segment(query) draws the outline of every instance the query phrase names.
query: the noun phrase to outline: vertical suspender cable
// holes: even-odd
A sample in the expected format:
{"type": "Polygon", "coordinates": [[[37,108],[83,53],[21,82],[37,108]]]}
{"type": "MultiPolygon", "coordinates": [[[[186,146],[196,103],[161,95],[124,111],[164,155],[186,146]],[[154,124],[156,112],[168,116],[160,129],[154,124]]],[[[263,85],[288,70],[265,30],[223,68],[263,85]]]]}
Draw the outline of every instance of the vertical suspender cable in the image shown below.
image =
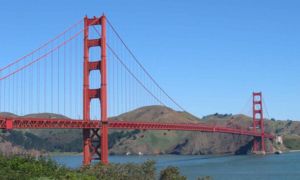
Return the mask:
{"type": "MultiPolygon", "coordinates": [[[[63,89],[64,93],[63,98],[64,103],[63,106],[63,112],[65,116],[66,114],[66,45],[64,45],[63,54],[64,52],[63,57],[63,67],[64,65],[63,70],[64,68],[63,73],[63,89]]],[[[64,36],[64,42],[65,40],[65,34],[64,36]]]]}
{"type": "MultiPolygon", "coordinates": [[[[47,112],[46,106],[47,100],[47,60],[45,60],[44,63],[44,112],[47,112]]],[[[47,51],[47,46],[45,49],[45,54],[47,51]]],[[[47,56],[46,58],[48,58],[47,56]]]]}
{"type": "MultiPolygon", "coordinates": [[[[36,83],[37,87],[37,112],[40,112],[40,62],[39,62],[36,64],[37,68],[37,75],[36,73],[37,81],[37,85],[36,83]]],[[[39,50],[38,53],[39,57],[41,53],[40,52],[39,50]]]]}
{"type": "MultiPolygon", "coordinates": [[[[53,73],[54,75],[53,70],[54,72],[53,67],[54,63],[53,60],[54,56],[53,58],[53,52],[51,52],[51,89],[50,87],[51,91],[51,112],[53,113],[54,108],[53,105],[54,98],[53,93],[54,89],[53,80],[54,82],[53,78],[54,79],[53,73]]],[[[53,49],[53,44],[51,44],[52,46],[53,49]]]]}
{"type": "Polygon", "coordinates": [[[56,94],[57,98],[57,112],[59,115],[60,111],[60,48],[58,48],[57,53],[57,59],[58,57],[57,62],[57,96],[56,94]]]}
{"type": "MultiPolygon", "coordinates": [[[[72,43],[69,44],[70,52],[70,57],[69,55],[70,61],[70,66],[69,64],[70,72],[70,83],[72,84],[74,83],[73,76],[73,57],[72,55],[73,51],[73,47],[72,43]]],[[[70,91],[70,112],[72,118],[73,116],[74,105],[73,94],[73,88],[71,88],[70,91]]]]}
{"type": "Polygon", "coordinates": [[[123,40],[112,24],[108,19],[107,21],[108,25],[110,26],[112,30],[116,35],[121,42],[127,50],[131,56],[132,56],[134,60],[143,71],[150,79],[162,92],[166,97],[180,109],[183,111],[185,111],[185,109],[180,105],[168,94],[166,92],[155,80],[150,74],[144,67],[133,53],[129,48],[125,42],[123,40]]]}

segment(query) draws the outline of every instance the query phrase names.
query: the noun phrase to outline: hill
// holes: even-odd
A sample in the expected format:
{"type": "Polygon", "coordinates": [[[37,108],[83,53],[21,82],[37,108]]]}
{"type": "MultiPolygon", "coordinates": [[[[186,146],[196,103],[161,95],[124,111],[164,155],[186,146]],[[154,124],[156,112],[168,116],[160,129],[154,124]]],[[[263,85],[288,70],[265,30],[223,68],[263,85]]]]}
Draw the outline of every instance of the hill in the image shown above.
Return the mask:
{"type": "MultiPolygon", "coordinates": [[[[217,154],[247,153],[247,147],[251,141],[251,138],[243,136],[226,134],[218,134],[198,132],[168,131],[143,131],[130,138],[121,138],[111,149],[111,154],[123,154],[127,152],[134,154],[141,152],[145,154],[217,154]]],[[[155,122],[164,122],[168,123],[172,122],[179,123],[199,123],[218,124],[234,126],[240,126],[239,120],[239,116],[235,117],[231,116],[219,118],[216,116],[212,116],[202,119],[196,117],[184,112],[177,112],[169,108],[158,106],[150,106],[141,108],[122,115],[117,118],[126,120],[127,121],[142,121],[148,119],[155,122]]]]}
{"type": "MultiPolygon", "coordinates": [[[[138,130],[132,131],[127,131],[116,130],[110,131],[109,140],[110,154],[124,154],[128,152],[135,154],[141,153],[146,154],[239,154],[244,154],[250,151],[252,139],[251,137],[236,135],[217,133],[191,132],[175,131],[142,131],[138,130]]],[[[0,138],[3,143],[10,143],[26,150],[35,149],[42,151],[77,152],[82,152],[82,134],[81,130],[56,129],[44,130],[35,130],[15,130],[10,132],[2,133],[0,138]]],[[[188,113],[175,111],[167,107],[159,106],[146,106],[111,118],[111,120],[138,121],[148,121],[173,123],[203,123],[219,125],[236,128],[249,128],[252,122],[251,118],[244,115],[216,114],[206,116],[200,119],[188,113]]],[[[265,120],[266,131],[268,132],[284,136],[285,144],[287,148],[296,149],[300,147],[300,123],[295,121],[285,121],[265,120]]],[[[64,118],[64,116],[55,114],[44,113],[42,114],[35,114],[25,115],[28,117],[64,118]]],[[[2,115],[17,116],[10,113],[0,113],[2,115]]],[[[286,148],[280,147],[282,149],[286,148]]]]}

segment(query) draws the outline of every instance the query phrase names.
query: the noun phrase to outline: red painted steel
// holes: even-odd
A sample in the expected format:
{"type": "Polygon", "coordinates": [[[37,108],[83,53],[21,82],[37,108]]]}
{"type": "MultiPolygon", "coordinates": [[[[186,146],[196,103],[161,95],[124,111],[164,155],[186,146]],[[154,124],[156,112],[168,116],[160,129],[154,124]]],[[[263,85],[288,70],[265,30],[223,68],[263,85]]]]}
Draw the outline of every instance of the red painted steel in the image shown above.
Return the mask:
{"type": "MultiPolygon", "coordinates": [[[[88,37],[89,33],[88,28],[88,22],[89,20],[86,16],[84,19],[84,57],[83,72],[84,76],[83,83],[83,120],[88,123],[90,120],[90,106],[89,87],[89,56],[88,37]]],[[[90,154],[90,129],[83,129],[83,164],[86,165],[90,164],[91,159],[90,154]]]]}
{"type": "Polygon", "coordinates": [[[259,151],[263,153],[265,153],[265,140],[264,135],[265,137],[264,127],[264,123],[263,108],[262,97],[262,93],[260,92],[254,92],[253,95],[253,131],[256,132],[260,133],[260,135],[259,137],[255,137],[253,141],[253,152],[257,152],[259,151]]]}
{"type": "Polygon", "coordinates": [[[101,121],[101,126],[99,125],[90,129],[83,129],[83,165],[89,165],[93,159],[100,159],[102,163],[107,164],[108,162],[108,142],[107,107],[107,90],[106,49],[106,18],[104,15],[100,17],[95,17],[91,18],[85,17],[84,22],[84,69],[83,92],[83,116],[85,122],[90,122],[90,103],[92,99],[98,99],[100,103],[101,121]],[[90,89],[89,75],[91,71],[100,71],[101,77],[100,88],[96,89],[90,89]],[[95,25],[101,25],[101,37],[94,39],[89,39],[89,28],[95,25]],[[89,47],[100,47],[100,55],[101,59],[94,61],[90,61],[89,54],[89,47]]]}
{"type": "Polygon", "coordinates": [[[101,90],[100,92],[101,114],[101,159],[102,163],[107,164],[108,164],[108,128],[107,107],[107,72],[106,51],[106,18],[104,14],[101,18],[101,68],[100,67],[101,75],[101,90]]]}
{"type": "Polygon", "coordinates": [[[13,127],[13,123],[11,119],[6,119],[5,125],[6,129],[12,129],[13,127]]]}
{"type": "Polygon", "coordinates": [[[163,123],[153,122],[118,121],[108,120],[107,113],[107,70],[106,47],[106,17],[104,16],[91,18],[85,17],[84,20],[84,48],[83,81],[83,120],[67,119],[28,118],[10,117],[0,117],[0,129],[76,129],[83,129],[83,165],[89,165],[93,159],[100,159],[102,163],[107,164],[108,162],[108,129],[121,129],[160,130],[196,131],[215,133],[225,133],[250,136],[254,137],[253,144],[253,151],[260,151],[265,152],[265,139],[275,139],[272,134],[265,133],[264,128],[264,122],[262,102],[262,93],[253,93],[253,129],[241,129],[222,126],[217,126],[198,123],[194,124],[163,123]],[[92,99],[98,99],[100,103],[101,120],[90,120],[90,104],[92,99]],[[94,89],[90,88],[89,76],[91,71],[100,71],[101,79],[99,80],[100,88],[94,89]],[[95,25],[101,25],[101,33],[99,38],[93,39],[89,39],[89,28],[95,25]],[[101,59],[94,61],[90,61],[89,49],[92,47],[100,47],[100,55],[101,59]]]}
{"type": "MultiPolygon", "coordinates": [[[[218,126],[208,125],[200,123],[194,124],[167,123],[149,122],[122,121],[107,120],[107,127],[110,129],[129,129],[152,130],[168,130],[191,131],[198,131],[216,133],[227,133],[241,135],[251,136],[261,138],[261,133],[246,129],[238,129],[222,126],[218,126]]],[[[68,119],[56,119],[34,118],[14,118],[8,119],[4,117],[0,117],[0,129],[6,129],[6,121],[12,121],[12,129],[99,129],[102,125],[101,121],[97,120],[89,120],[91,121],[68,119]]],[[[272,139],[275,137],[271,134],[265,134],[264,137],[266,139],[272,139]]]]}

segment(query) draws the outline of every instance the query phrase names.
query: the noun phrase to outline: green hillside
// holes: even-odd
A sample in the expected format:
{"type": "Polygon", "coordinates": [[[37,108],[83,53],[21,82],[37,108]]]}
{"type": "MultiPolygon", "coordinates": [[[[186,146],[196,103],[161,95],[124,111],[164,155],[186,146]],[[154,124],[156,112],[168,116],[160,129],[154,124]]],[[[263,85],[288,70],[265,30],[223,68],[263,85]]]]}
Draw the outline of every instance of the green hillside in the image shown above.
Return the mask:
{"type": "MultiPolygon", "coordinates": [[[[110,131],[109,138],[109,146],[111,154],[124,154],[128,152],[132,154],[136,154],[140,153],[147,154],[163,154],[167,153],[176,154],[244,154],[250,151],[252,138],[251,137],[227,134],[215,133],[172,131],[142,131],[138,130],[132,131],[115,131],[110,131]]],[[[0,142],[9,142],[13,145],[27,150],[34,149],[45,152],[82,152],[82,131],[74,129],[57,129],[41,130],[35,129],[33,130],[19,130],[5,131],[0,134],[0,142]]],[[[236,128],[249,128],[252,122],[251,118],[243,115],[219,114],[215,114],[206,116],[201,119],[187,113],[175,111],[169,108],[160,106],[149,106],[140,108],[113,118],[110,120],[139,121],[169,122],[182,123],[205,123],[213,125],[219,125],[236,128]]],[[[293,149],[300,149],[300,123],[296,121],[265,120],[266,132],[284,136],[284,148],[293,149]]],[[[35,114],[27,115],[27,117],[66,118],[56,114],[42,113],[44,114],[35,114]]],[[[16,115],[8,113],[2,113],[1,115],[17,116],[16,115]]]]}

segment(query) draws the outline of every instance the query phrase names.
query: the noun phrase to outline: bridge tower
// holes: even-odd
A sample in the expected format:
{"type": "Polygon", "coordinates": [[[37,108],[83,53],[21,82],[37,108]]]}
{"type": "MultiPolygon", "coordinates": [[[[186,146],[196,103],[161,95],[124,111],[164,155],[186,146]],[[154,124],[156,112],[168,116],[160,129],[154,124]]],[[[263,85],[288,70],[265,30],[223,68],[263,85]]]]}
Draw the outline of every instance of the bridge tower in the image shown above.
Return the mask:
{"type": "Polygon", "coordinates": [[[261,134],[261,136],[259,137],[255,137],[253,141],[253,153],[260,153],[265,154],[265,142],[264,135],[265,137],[264,126],[263,105],[262,94],[261,92],[254,92],[253,95],[253,131],[255,132],[259,131],[261,134]]]}
{"type": "Polygon", "coordinates": [[[90,105],[92,99],[98,99],[100,103],[101,121],[99,125],[101,124],[101,128],[91,129],[83,129],[83,165],[89,165],[92,160],[99,160],[106,165],[108,162],[108,132],[107,109],[107,90],[106,57],[106,18],[103,14],[103,16],[90,18],[86,17],[84,19],[84,59],[83,82],[83,117],[84,121],[90,121],[90,105]],[[99,84],[100,88],[94,89],[90,88],[90,71],[100,71],[101,78],[99,84]],[[90,61],[89,50],[92,47],[100,47],[99,56],[101,59],[94,61],[90,61]],[[100,27],[101,37],[94,39],[89,39],[89,29],[93,26],[100,27]]]}

